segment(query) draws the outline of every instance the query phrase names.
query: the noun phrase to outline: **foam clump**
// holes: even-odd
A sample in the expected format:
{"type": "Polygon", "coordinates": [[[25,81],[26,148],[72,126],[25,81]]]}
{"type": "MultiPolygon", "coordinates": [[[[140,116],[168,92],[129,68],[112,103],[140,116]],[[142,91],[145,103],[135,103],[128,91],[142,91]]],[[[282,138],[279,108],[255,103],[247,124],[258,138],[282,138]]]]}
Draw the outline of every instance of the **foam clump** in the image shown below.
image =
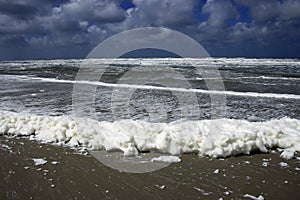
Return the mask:
{"type": "Polygon", "coordinates": [[[267,153],[270,148],[277,148],[287,149],[281,156],[285,158],[292,158],[295,152],[300,150],[300,120],[288,118],[287,117],[263,122],[250,122],[245,120],[223,119],[192,121],[178,121],[170,123],[151,123],[143,121],[123,120],[112,122],[102,121],[98,121],[90,119],[76,119],[66,116],[60,116],[56,117],[46,116],[25,115],[9,112],[2,112],[0,115],[0,134],[5,135],[28,136],[32,139],[50,143],[62,143],[71,146],[82,146],[92,150],[122,150],[126,156],[138,155],[140,151],[144,151],[155,150],[173,155],[178,155],[184,153],[197,153],[202,156],[219,157],[226,157],[239,154],[248,154],[252,151],[257,150],[267,153]]]}
{"type": "Polygon", "coordinates": [[[158,156],[160,157],[155,157],[151,159],[151,162],[157,162],[155,161],[170,163],[176,163],[181,162],[181,159],[179,157],[175,156],[158,156]]]}

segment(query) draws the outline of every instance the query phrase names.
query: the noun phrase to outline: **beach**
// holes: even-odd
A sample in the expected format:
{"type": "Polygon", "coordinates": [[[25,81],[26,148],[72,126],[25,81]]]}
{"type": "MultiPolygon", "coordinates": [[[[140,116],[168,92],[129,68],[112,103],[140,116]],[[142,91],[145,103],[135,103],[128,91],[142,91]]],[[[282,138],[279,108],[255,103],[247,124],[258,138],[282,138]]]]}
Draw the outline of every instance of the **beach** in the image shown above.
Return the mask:
{"type": "Polygon", "coordinates": [[[300,141],[300,94],[299,59],[277,59],[213,58],[193,59],[189,58],[129,59],[113,59],[13,61],[0,61],[0,152],[1,156],[0,173],[1,184],[0,199],[141,199],[299,199],[300,141]],[[102,77],[95,76],[101,72],[102,77]]]}
{"type": "Polygon", "coordinates": [[[257,197],[261,195],[266,199],[298,199],[300,182],[299,178],[300,160],[296,159],[286,160],[279,157],[279,153],[259,154],[245,155],[223,159],[214,159],[206,157],[199,158],[196,154],[188,154],[181,156],[182,162],[172,164],[162,169],[147,173],[132,173],[120,172],[105,165],[90,155],[80,155],[79,151],[47,144],[43,144],[23,138],[12,138],[0,137],[2,146],[0,150],[1,158],[1,186],[0,195],[1,199],[59,199],[63,198],[72,199],[124,199],[128,198],[135,199],[188,199],[252,199],[243,197],[247,194],[257,197]],[[46,164],[36,165],[32,158],[40,158],[46,160],[46,164]]]}

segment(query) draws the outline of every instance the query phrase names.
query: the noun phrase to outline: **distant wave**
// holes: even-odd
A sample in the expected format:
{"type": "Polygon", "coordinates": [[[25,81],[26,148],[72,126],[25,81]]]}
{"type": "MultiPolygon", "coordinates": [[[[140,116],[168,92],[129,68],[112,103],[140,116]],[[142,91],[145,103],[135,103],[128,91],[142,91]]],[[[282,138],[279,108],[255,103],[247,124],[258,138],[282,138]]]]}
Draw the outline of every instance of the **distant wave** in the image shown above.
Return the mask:
{"type": "Polygon", "coordinates": [[[101,82],[89,81],[82,81],[66,80],[51,78],[45,78],[35,77],[23,75],[0,75],[3,76],[13,79],[17,78],[25,80],[37,80],[45,82],[49,82],[72,84],[85,84],[98,86],[111,87],[124,88],[145,89],[170,91],[183,92],[190,92],[206,94],[222,95],[235,96],[256,97],[268,98],[285,99],[300,99],[300,95],[292,94],[286,94],[266,93],[248,92],[226,91],[195,89],[178,88],[168,87],[157,86],[145,85],[123,84],[117,84],[101,82]]]}
{"type": "Polygon", "coordinates": [[[186,92],[190,92],[206,94],[224,95],[235,96],[239,96],[258,97],[269,98],[290,99],[300,99],[300,95],[290,94],[283,94],[267,93],[247,92],[225,91],[210,90],[198,89],[175,88],[171,87],[166,87],[156,86],[144,85],[122,84],[117,84],[101,82],[81,81],[66,80],[62,80],[51,78],[43,78],[31,77],[31,79],[49,82],[63,83],[76,84],[86,84],[100,86],[110,87],[127,88],[142,89],[163,90],[167,91],[186,92]]]}
{"type": "MultiPolygon", "coordinates": [[[[248,76],[243,77],[236,77],[224,78],[227,80],[234,80],[251,79],[259,79],[276,80],[299,80],[300,82],[300,78],[294,77],[283,77],[267,76],[248,76]]],[[[207,79],[208,80],[219,80],[219,78],[205,78],[205,79],[201,77],[194,78],[197,80],[203,80],[207,79]]]]}

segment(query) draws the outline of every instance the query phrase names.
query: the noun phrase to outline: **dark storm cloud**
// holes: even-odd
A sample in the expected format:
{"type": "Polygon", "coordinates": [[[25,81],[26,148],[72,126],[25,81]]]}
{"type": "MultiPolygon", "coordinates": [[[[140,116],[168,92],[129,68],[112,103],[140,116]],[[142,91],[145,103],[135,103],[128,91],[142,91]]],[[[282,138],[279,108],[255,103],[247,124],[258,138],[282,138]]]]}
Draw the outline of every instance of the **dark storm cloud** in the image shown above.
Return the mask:
{"type": "Polygon", "coordinates": [[[15,17],[15,18],[24,19],[28,19],[37,15],[46,15],[50,12],[53,5],[57,3],[64,3],[69,1],[67,0],[17,0],[9,0],[11,1],[5,0],[0,0],[0,13],[15,17]]]}
{"type": "Polygon", "coordinates": [[[25,39],[21,36],[17,34],[2,34],[1,36],[0,43],[1,45],[6,46],[12,46],[10,45],[17,46],[25,46],[26,44],[26,43],[25,39]]]}
{"type": "Polygon", "coordinates": [[[12,15],[18,18],[26,18],[35,15],[39,10],[39,9],[25,5],[10,3],[3,5],[3,2],[1,2],[0,7],[0,12],[4,13],[2,14],[12,15]]]}
{"type": "Polygon", "coordinates": [[[252,19],[252,23],[246,29],[242,28],[248,24],[241,24],[239,29],[235,32],[238,35],[242,36],[246,34],[249,35],[250,33],[265,47],[277,45],[277,46],[286,47],[290,46],[291,47],[299,46],[299,42],[298,37],[300,29],[299,30],[300,24],[300,2],[292,0],[282,1],[283,2],[275,1],[260,1],[255,5],[250,1],[243,1],[239,2],[240,4],[249,7],[250,15],[252,19]]]}
{"type": "Polygon", "coordinates": [[[300,44],[297,36],[300,32],[299,25],[300,20],[299,9],[300,2],[295,0],[277,1],[272,0],[258,1],[248,0],[218,1],[208,0],[202,8],[202,12],[208,14],[208,19],[200,24],[199,29],[200,33],[195,35],[214,56],[232,56],[277,57],[287,57],[285,56],[299,57],[300,44]],[[240,20],[245,14],[249,14],[249,20],[240,20]],[[241,8],[241,7],[249,13],[241,13],[237,11],[241,8]]]}
{"type": "Polygon", "coordinates": [[[244,0],[209,0],[205,1],[191,0],[132,0],[126,7],[123,0],[14,0],[8,1],[0,0],[0,52],[0,58],[4,59],[9,55],[18,58],[22,58],[22,50],[25,58],[34,54],[34,58],[54,57],[58,55],[62,57],[83,57],[94,46],[109,36],[135,27],[154,26],[159,26],[171,28],[187,34],[199,41],[212,55],[219,56],[293,56],[299,57],[300,47],[298,36],[300,32],[300,2],[296,0],[266,0],[262,1],[244,0]],[[10,49],[9,53],[4,50],[10,49]]]}
{"type": "Polygon", "coordinates": [[[273,0],[256,1],[246,0],[236,0],[237,3],[241,5],[247,6],[250,10],[251,15],[253,19],[257,22],[273,21],[282,20],[295,20],[293,19],[299,20],[300,14],[299,10],[300,8],[300,1],[296,0],[275,1],[273,0]]]}

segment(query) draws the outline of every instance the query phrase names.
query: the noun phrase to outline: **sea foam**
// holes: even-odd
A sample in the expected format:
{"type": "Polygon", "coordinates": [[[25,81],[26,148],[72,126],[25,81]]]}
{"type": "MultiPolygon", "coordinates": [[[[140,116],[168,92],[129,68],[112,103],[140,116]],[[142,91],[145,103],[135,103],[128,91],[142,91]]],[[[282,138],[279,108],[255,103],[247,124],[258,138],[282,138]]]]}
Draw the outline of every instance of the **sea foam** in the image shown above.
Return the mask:
{"type": "Polygon", "coordinates": [[[292,159],[294,152],[300,151],[300,120],[288,118],[287,117],[263,122],[250,122],[245,120],[223,119],[192,121],[177,121],[169,123],[153,123],[142,121],[136,121],[128,119],[112,122],[73,118],[69,116],[61,116],[55,117],[30,115],[7,112],[0,112],[0,134],[5,135],[28,136],[33,139],[45,142],[63,144],[71,146],[80,146],[85,147],[91,150],[122,150],[126,156],[138,155],[140,151],[144,151],[155,150],[164,153],[175,155],[192,152],[197,153],[201,156],[220,157],[226,157],[241,154],[248,154],[253,151],[258,150],[262,152],[267,152],[271,148],[279,148],[285,150],[283,157],[292,159]]]}

